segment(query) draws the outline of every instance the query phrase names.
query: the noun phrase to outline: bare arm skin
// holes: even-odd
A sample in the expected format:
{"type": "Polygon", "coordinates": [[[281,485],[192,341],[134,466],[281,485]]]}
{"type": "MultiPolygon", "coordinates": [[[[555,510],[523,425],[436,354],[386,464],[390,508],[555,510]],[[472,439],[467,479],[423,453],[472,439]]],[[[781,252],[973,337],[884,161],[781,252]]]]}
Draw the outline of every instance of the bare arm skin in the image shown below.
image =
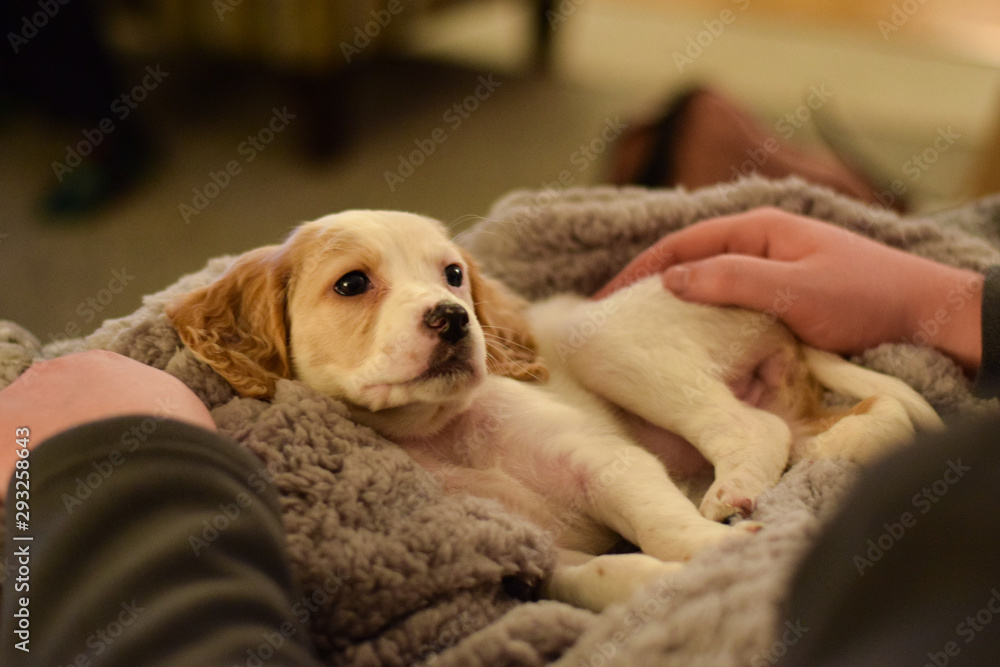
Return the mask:
{"type": "Polygon", "coordinates": [[[0,504],[4,496],[17,459],[15,440],[16,429],[28,428],[31,449],[50,437],[70,428],[98,420],[127,415],[144,415],[181,420],[214,431],[216,427],[208,410],[192,391],[171,375],[118,354],[100,350],[91,350],[35,364],[10,385],[0,392],[0,432],[4,438],[0,447],[0,504]]]}

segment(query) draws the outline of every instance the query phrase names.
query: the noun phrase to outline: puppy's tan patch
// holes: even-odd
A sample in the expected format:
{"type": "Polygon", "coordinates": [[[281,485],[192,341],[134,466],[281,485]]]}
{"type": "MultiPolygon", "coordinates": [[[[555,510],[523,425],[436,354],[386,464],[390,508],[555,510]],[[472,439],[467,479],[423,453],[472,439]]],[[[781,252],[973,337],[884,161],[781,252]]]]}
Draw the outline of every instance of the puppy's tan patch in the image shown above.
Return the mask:
{"type": "Polygon", "coordinates": [[[500,282],[484,276],[472,256],[462,249],[462,256],[468,267],[476,313],[486,339],[487,353],[487,367],[491,373],[511,377],[518,380],[543,382],[548,379],[548,371],[543,360],[537,355],[537,346],[524,313],[528,304],[500,282]]]}

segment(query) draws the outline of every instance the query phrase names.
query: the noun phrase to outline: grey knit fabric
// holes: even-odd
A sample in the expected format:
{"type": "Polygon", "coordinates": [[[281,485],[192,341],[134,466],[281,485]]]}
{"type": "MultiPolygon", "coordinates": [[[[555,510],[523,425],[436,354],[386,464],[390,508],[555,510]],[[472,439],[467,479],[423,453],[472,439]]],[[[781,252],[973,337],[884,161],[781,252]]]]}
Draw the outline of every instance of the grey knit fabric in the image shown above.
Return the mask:
{"type": "MultiPolygon", "coordinates": [[[[596,615],[553,602],[521,603],[506,593],[512,581],[535,582],[553,567],[551,541],[541,531],[484,499],[446,496],[434,477],[415,465],[401,449],[347,419],[345,407],[294,381],[281,381],[272,402],[236,397],[228,384],[184,349],[162,310],[173,297],[214,279],[233,259],[221,258],[146,300],[133,315],[107,322],[90,337],[44,346],[16,323],[0,321],[0,387],[10,383],[33,361],[87,348],[110,349],[170,372],[191,387],[212,410],[221,430],[261,457],[279,494],[292,562],[304,596],[314,608],[307,620],[323,660],[332,665],[665,665],[771,665],[787,647],[776,639],[808,631],[797,619],[783,618],[779,610],[792,569],[855,477],[854,467],[842,462],[802,462],[760,500],[756,516],[767,528],[751,539],[730,541],[698,556],[670,585],[655,584],[629,602],[596,615]]],[[[696,192],[598,188],[514,193],[498,202],[488,216],[458,240],[474,251],[488,272],[533,299],[561,290],[594,291],[636,254],[665,233],[701,219],[767,205],[828,220],[906,250],[952,264],[982,270],[998,261],[1000,199],[920,220],[870,209],[799,181],[751,180],[696,192]]],[[[997,404],[974,398],[968,380],[952,362],[934,351],[887,344],[858,357],[860,363],[907,380],[947,417],[997,410],[997,404]]]]}

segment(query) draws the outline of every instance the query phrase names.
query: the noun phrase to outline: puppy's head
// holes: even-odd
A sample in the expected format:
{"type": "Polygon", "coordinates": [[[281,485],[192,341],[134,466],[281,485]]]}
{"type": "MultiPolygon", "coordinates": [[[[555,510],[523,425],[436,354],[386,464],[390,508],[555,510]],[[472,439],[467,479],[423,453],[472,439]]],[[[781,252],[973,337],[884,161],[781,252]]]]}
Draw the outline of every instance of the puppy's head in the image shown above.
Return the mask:
{"type": "Polygon", "coordinates": [[[545,373],[521,311],[524,304],[501,285],[481,275],[472,258],[448,239],[440,222],[412,214],[381,211],[348,211],[303,224],[281,245],[261,248],[242,255],[217,281],[182,297],[166,311],[186,345],[245,396],[270,397],[279,378],[294,378],[366,412],[383,414],[378,423],[393,436],[421,430],[421,421],[431,421],[467,404],[472,390],[489,371],[525,380],[545,373]],[[408,410],[405,426],[392,415],[408,410]]]}

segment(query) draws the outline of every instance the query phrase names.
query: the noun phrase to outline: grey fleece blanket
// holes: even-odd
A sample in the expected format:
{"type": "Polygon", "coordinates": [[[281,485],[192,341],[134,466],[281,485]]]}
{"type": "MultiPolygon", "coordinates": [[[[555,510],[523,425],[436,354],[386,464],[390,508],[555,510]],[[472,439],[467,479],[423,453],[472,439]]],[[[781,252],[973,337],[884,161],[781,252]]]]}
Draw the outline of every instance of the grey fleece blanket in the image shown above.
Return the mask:
{"type": "MultiPolygon", "coordinates": [[[[308,623],[323,662],[333,665],[682,665],[686,667],[773,664],[784,651],[783,640],[809,631],[781,615],[789,575],[856,476],[855,468],[842,462],[802,462],[760,500],[756,516],[767,528],[750,540],[725,543],[698,556],[672,584],[654,584],[629,602],[597,615],[553,602],[524,602],[512,596],[551,570],[553,557],[550,537],[488,500],[444,495],[438,482],[391,443],[349,421],[342,405],[296,382],[282,381],[272,402],[236,397],[228,384],[184,349],[163,312],[164,305],[177,295],[214,279],[232,259],[220,258],[159,293],[148,296],[135,314],[108,322],[87,338],[44,346],[16,323],[0,321],[0,387],[12,382],[33,361],[87,348],[109,348],[180,377],[207,403],[222,431],[263,459],[280,497],[291,560],[303,594],[313,604],[308,623]]],[[[511,193],[459,240],[476,254],[487,271],[531,299],[562,290],[592,293],[637,253],[664,234],[701,219],[767,205],[827,220],[912,252],[979,271],[1000,260],[1000,198],[924,219],[906,219],[864,207],[799,181],[753,181],[695,192],[599,189],[511,193]]],[[[997,405],[977,400],[959,369],[945,357],[926,349],[888,344],[861,355],[859,363],[902,378],[916,388],[946,417],[995,410],[997,405]]]]}

